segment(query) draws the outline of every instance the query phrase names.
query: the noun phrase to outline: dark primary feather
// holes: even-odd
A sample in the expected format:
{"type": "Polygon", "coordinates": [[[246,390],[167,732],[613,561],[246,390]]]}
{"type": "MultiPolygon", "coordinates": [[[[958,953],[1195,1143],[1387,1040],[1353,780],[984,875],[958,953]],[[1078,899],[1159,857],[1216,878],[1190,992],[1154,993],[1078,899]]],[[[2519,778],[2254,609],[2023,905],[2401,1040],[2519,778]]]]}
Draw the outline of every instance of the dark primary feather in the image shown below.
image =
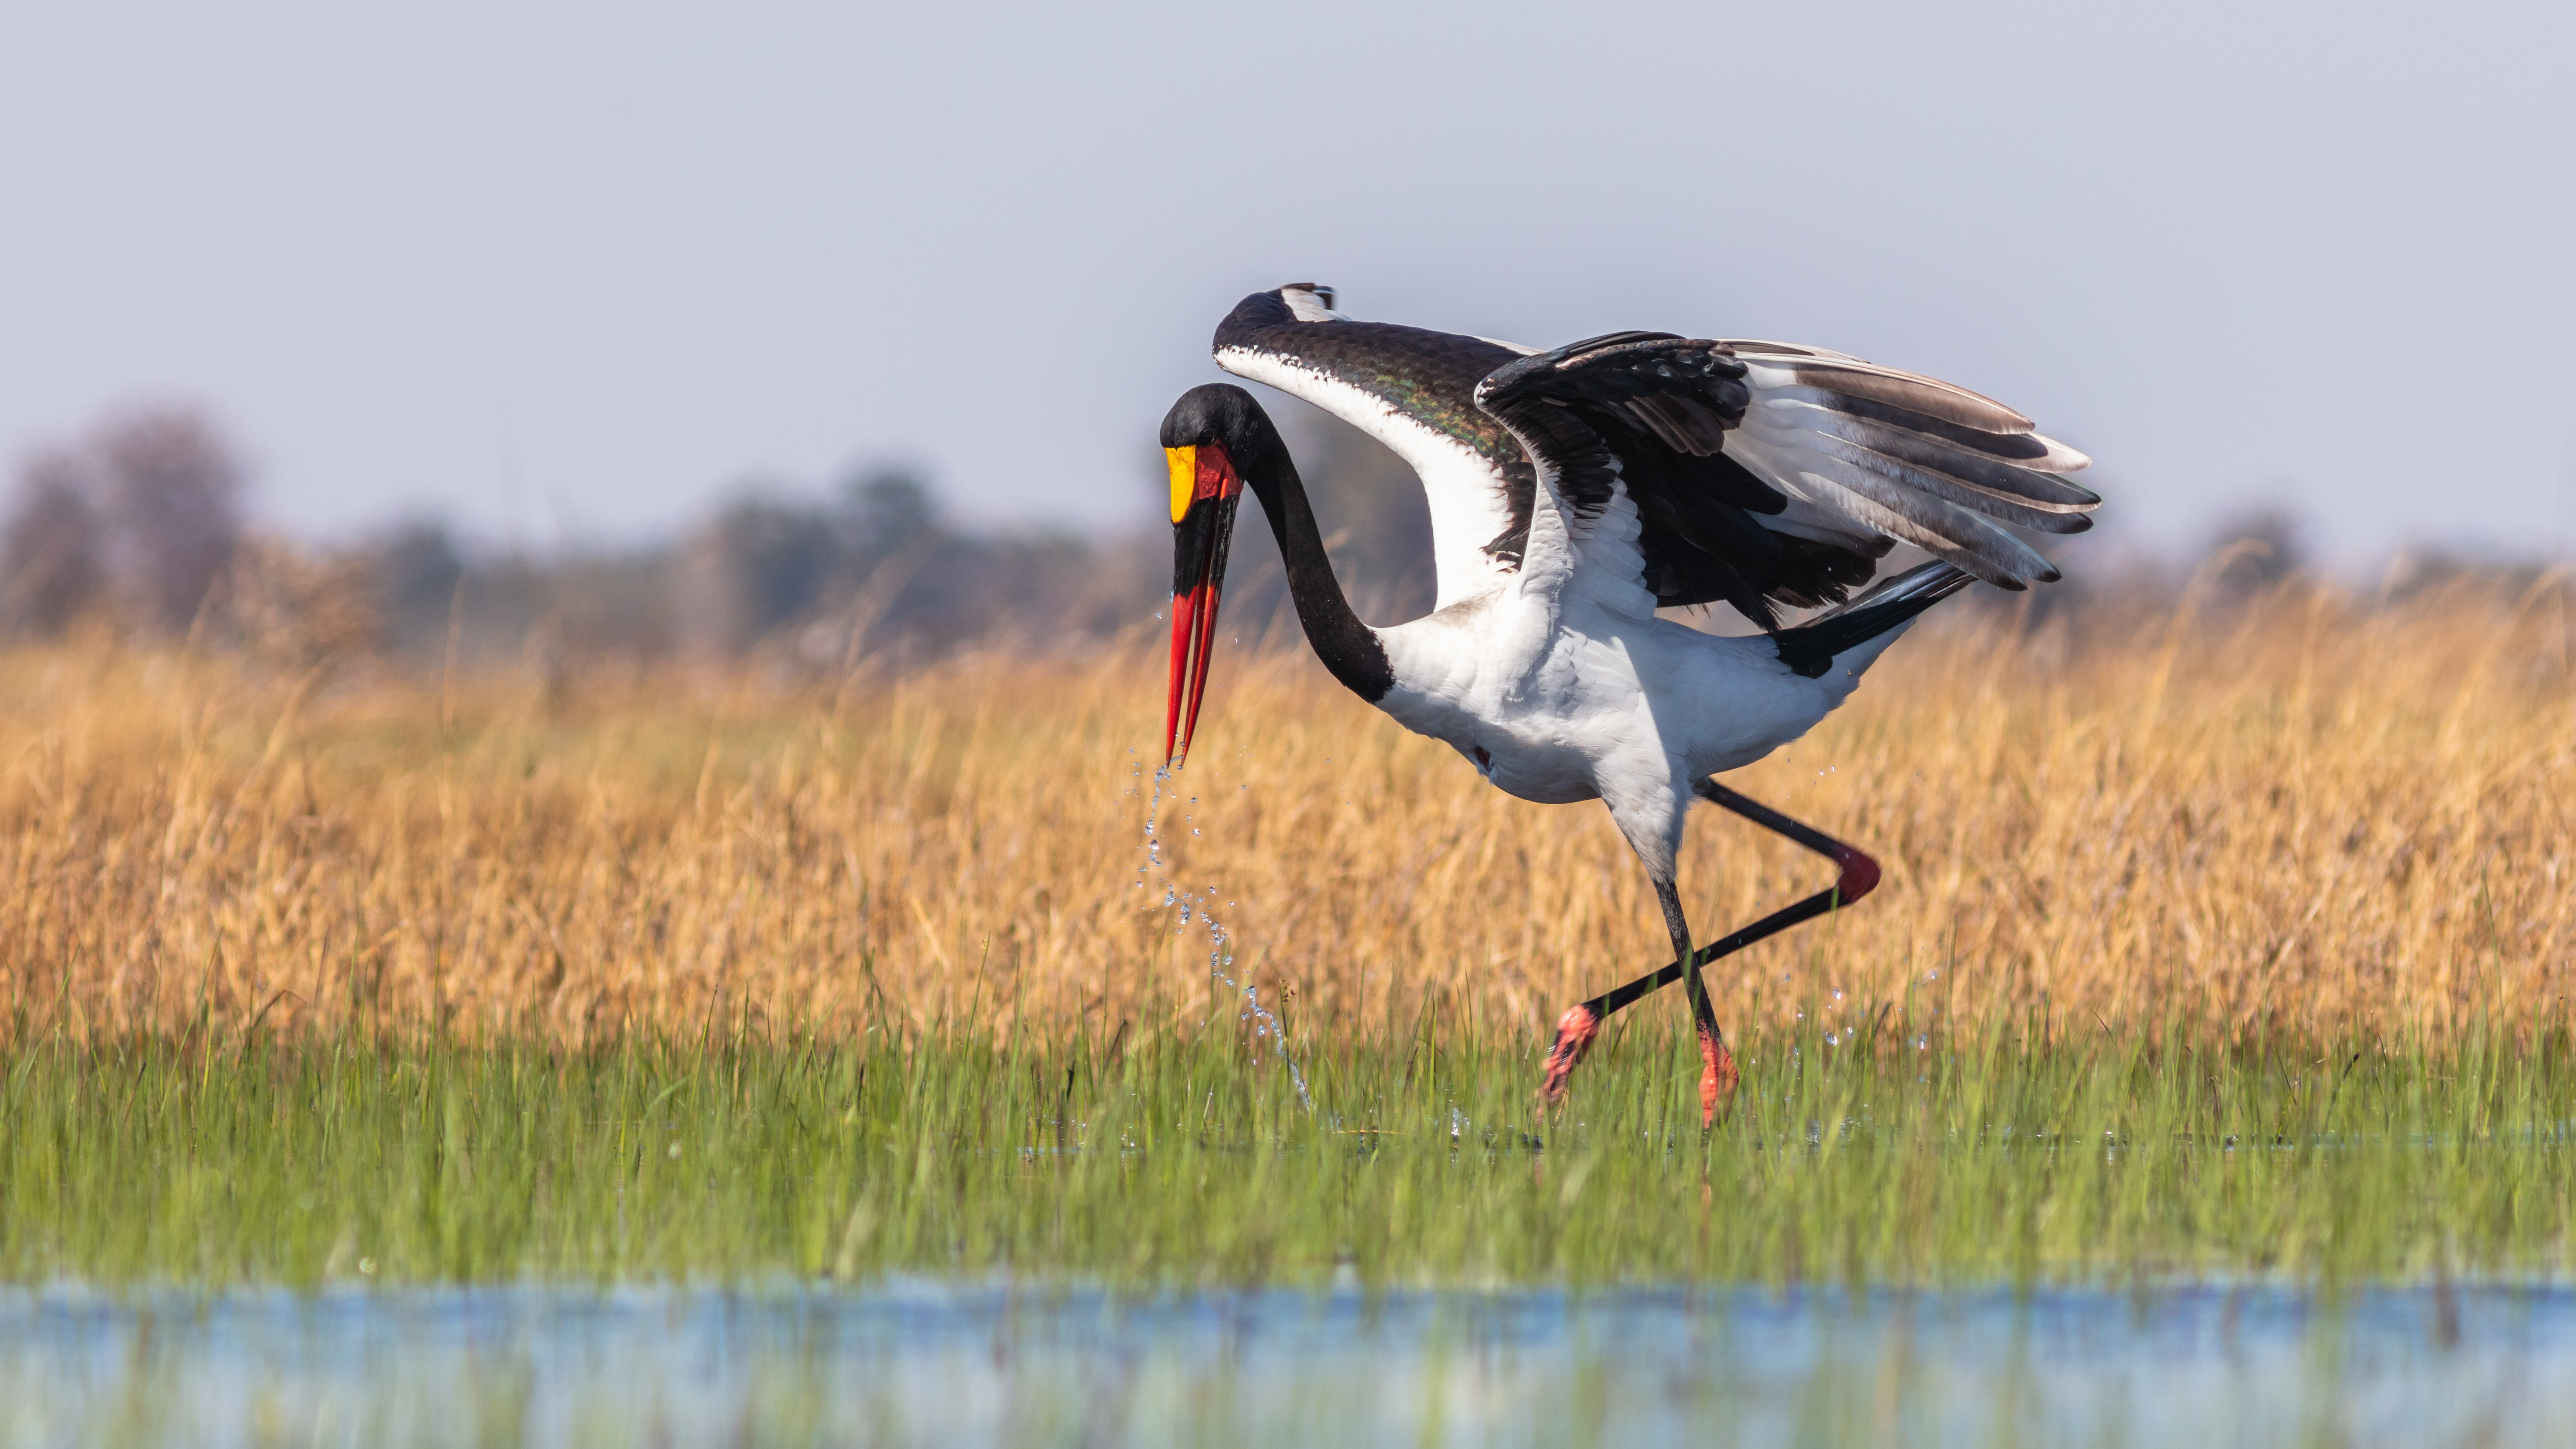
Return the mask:
{"type": "Polygon", "coordinates": [[[1851,418],[1874,421],[2002,461],[2037,468],[2050,456],[2050,441],[2033,433],[1993,433],[1900,407],[1869,400],[1826,388],[1808,386],[1775,390],[1774,395],[1784,399],[1807,402],[1851,418]]]}
{"type": "MultiPolygon", "coordinates": [[[[1810,449],[1892,482],[2006,522],[2044,532],[2067,534],[2089,530],[2090,517],[2071,508],[2034,506],[1999,488],[1983,488],[1959,475],[1981,471],[1973,461],[1960,455],[1912,447],[1899,440],[1883,440],[1893,445],[1875,448],[1850,441],[1839,432],[1818,432],[1807,445],[1810,449]]],[[[2030,474],[2035,481],[2044,475],[2030,474]]]]}
{"type": "Polygon", "coordinates": [[[1989,434],[2030,434],[2035,426],[2031,419],[1994,400],[1940,380],[1809,349],[1783,349],[1769,358],[1787,371],[1796,384],[1910,412],[1989,434]]]}
{"type": "Polygon", "coordinates": [[[1830,430],[1836,437],[1895,460],[1944,475],[1960,485],[2041,510],[2062,514],[2076,514],[2099,505],[2099,496],[2050,474],[2000,461],[1992,452],[1970,443],[1958,443],[1920,429],[1883,425],[1876,419],[1836,411],[1830,430]]]}

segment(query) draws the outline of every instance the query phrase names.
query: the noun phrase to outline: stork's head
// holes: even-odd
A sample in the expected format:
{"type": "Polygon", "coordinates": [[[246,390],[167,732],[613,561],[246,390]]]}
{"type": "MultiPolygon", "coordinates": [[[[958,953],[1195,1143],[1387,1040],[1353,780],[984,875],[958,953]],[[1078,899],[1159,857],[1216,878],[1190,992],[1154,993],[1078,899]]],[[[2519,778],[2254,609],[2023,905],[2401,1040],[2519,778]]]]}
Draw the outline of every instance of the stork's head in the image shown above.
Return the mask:
{"type": "Polygon", "coordinates": [[[1257,404],[1241,387],[1213,383],[1193,389],[1179,398],[1162,422],[1161,437],[1169,470],[1171,519],[1175,533],[1170,679],[1165,737],[1169,762],[1176,767],[1186,755],[1204,693],[1231,532],[1244,487],[1239,465],[1260,442],[1253,419],[1260,416],[1257,404]]]}

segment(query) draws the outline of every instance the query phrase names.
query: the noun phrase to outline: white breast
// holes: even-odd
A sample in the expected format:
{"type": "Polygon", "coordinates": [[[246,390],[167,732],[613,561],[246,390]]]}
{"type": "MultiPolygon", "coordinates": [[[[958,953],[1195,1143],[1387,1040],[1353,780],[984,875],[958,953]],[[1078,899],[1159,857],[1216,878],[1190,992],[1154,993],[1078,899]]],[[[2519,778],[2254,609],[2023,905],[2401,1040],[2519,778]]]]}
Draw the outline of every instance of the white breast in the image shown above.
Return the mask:
{"type": "Polygon", "coordinates": [[[1379,706],[1404,726],[1451,744],[1497,787],[1520,798],[1546,803],[1666,792],[1675,780],[1741,767],[1805,733],[1848,693],[1789,673],[1763,639],[1713,638],[1668,621],[1622,617],[1571,599],[1554,609],[1506,584],[1410,624],[1379,631],[1398,682],[1379,706]]]}

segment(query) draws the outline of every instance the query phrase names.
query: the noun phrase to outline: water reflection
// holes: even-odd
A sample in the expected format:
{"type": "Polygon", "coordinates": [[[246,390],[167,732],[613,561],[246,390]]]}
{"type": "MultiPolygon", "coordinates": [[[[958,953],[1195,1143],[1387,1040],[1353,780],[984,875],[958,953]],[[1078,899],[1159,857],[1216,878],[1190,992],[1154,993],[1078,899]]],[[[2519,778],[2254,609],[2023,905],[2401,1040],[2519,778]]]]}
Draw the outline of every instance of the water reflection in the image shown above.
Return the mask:
{"type": "Polygon", "coordinates": [[[1141,1301],[1111,1294],[897,1281],[861,1291],[475,1289],[107,1295],[69,1287],[0,1294],[0,1443],[423,1444],[531,1443],[1028,1444],[1990,1444],[2576,1444],[2576,1294],[2564,1289],[2368,1290],[2337,1306],[2282,1288],[2008,1292],[1676,1291],[1200,1294],[1141,1301]]]}

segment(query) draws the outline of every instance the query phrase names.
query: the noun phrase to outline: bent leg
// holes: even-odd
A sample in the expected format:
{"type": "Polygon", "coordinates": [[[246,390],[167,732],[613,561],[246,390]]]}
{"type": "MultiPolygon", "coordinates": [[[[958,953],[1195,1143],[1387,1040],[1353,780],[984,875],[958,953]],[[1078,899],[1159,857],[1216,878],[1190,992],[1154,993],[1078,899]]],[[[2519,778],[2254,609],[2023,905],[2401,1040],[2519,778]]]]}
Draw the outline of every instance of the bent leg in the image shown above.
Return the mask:
{"type": "Polygon", "coordinates": [[[1556,1039],[1547,1057],[1541,1096],[1556,1101],[1608,1015],[1676,980],[1689,980],[1694,1020],[1701,1033],[1705,1066],[1702,1085],[1704,1113],[1713,1118],[1714,1104],[1737,1080],[1734,1065],[1718,1033],[1699,968],[1785,929],[1859,900],[1875,887],[1881,875],[1877,863],[1865,853],[1705,778],[1694,786],[1695,794],[1836,861],[1841,870],[1835,884],[1693,952],[1673,884],[1659,880],[1656,886],[1675,945],[1674,962],[1568,1010],[1560,1020],[1556,1039]]]}

